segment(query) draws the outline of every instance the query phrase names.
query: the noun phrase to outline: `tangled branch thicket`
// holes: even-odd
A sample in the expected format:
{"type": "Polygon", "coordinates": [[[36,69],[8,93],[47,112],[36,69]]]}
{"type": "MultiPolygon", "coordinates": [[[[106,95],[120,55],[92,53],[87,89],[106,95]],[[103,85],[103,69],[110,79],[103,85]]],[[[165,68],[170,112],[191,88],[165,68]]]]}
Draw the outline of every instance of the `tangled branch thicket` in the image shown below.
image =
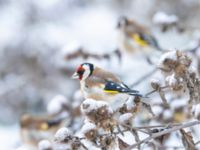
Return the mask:
{"type": "Polygon", "coordinates": [[[170,51],[163,54],[158,64],[157,69],[160,75],[160,79],[151,79],[151,84],[152,90],[145,95],[149,98],[131,97],[122,105],[115,110],[110,107],[108,103],[101,101],[96,101],[92,99],[87,99],[82,102],[80,106],[82,114],[79,110],[80,92],[76,92],[74,99],[72,100],[78,103],[75,105],[65,104],[67,107],[62,104],[62,111],[57,112],[57,114],[68,113],[68,117],[73,118],[64,123],[66,127],[64,126],[57,131],[53,141],[43,140],[39,142],[39,149],[44,150],[64,150],[68,149],[72,150],[83,149],[99,149],[104,150],[119,149],[123,149],[127,150],[135,148],[138,149],[145,149],[145,147],[152,149],[164,149],[168,148],[193,150],[198,148],[199,139],[195,137],[195,132],[198,130],[194,127],[200,124],[200,113],[199,109],[200,95],[200,82],[197,70],[192,67],[192,58],[189,57],[189,52],[174,51],[170,51]],[[166,143],[171,138],[178,138],[177,143],[181,142],[176,145],[167,145],[166,143]],[[77,122],[83,122],[79,127],[77,122]],[[144,124],[144,126],[137,126],[137,124],[144,124]]]}

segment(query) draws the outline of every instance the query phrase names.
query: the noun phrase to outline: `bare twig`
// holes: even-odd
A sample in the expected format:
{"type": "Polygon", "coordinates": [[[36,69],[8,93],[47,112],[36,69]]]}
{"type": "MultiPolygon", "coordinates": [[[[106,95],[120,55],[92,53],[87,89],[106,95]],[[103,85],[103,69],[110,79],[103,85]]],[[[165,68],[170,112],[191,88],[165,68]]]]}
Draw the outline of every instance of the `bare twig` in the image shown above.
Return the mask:
{"type": "Polygon", "coordinates": [[[124,124],[120,124],[125,127],[126,127],[128,131],[136,131],[136,130],[143,133],[150,135],[151,134],[139,128],[132,127],[128,125],[124,124]]]}
{"type": "Polygon", "coordinates": [[[155,68],[152,70],[151,71],[140,78],[135,82],[130,85],[131,89],[132,88],[135,86],[136,86],[146,79],[148,78],[155,73],[156,73],[157,69],[158,68],[155,68]]]}
{"type": "Polygon", "coordinates": [[[141,141],[135,144],[134,144],[124,150],[131,150],[133,148],[137,147],[137,146],[147,142],[150,140],[154,139],[161,136],[175,131],[185,128],[200,124],[200,121],[192,121],[194,122],[189,122],[179,126],[176,126],[172,128],[170,128],[166,130],[156,133],[155,133],[141,141]]]}
{"type": "MultiPolygon", "coordinates": [[[[155,89],[145,94],[146,98],[147,97],[152,94],[158,91],[158,89],[155,89]]],[[[160,90],[168,88],[170,86],[162,86],[164,87],[160,87],[160,90]]]]}

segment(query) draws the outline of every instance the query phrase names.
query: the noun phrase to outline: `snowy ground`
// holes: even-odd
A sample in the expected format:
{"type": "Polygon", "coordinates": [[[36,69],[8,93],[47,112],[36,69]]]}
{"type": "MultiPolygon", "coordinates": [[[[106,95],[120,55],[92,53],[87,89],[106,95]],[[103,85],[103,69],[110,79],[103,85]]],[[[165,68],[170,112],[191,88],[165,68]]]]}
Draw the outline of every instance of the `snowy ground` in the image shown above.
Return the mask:
{"type": "Polygon", "coordinates": [[[0,139],[1,143],[0,145],[0,149],[5,150],[14,150],[14,148],[18,147],[20,144],[20,140],[19,127],[18,125],[15,125],[11,126],[0,126],[0,139]]]}

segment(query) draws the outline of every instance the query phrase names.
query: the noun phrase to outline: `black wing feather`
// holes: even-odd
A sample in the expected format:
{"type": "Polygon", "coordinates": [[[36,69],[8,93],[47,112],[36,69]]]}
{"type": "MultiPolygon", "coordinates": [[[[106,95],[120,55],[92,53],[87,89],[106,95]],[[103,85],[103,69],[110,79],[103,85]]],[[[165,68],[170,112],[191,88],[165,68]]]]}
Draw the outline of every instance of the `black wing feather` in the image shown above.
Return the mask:
{"type": "Polygon", "coordinates": [[[126,93],[130,95],[141,96],[139,93],[138,95],[139,91],[138,91],[130,89],[127,85],[123,84],[125,83],[119,84],[112,81],[107,81],[105,85],[104,90],[111,91],[116,91],[120,93],[126,93]]]}

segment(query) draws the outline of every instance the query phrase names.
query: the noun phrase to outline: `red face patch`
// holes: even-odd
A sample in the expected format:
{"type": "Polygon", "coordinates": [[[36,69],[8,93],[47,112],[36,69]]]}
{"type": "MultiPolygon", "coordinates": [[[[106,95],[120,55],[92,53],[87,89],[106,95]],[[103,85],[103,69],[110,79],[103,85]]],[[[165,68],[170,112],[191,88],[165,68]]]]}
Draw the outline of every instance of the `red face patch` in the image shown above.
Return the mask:
{"type": "Polygon", "coordinates": [[[85,70],[82,66],[82,65],[78,67],[76,72],[78,73],[80,81],[81,80],[82,80],[83,75],[85,71],[85,70]]]}

